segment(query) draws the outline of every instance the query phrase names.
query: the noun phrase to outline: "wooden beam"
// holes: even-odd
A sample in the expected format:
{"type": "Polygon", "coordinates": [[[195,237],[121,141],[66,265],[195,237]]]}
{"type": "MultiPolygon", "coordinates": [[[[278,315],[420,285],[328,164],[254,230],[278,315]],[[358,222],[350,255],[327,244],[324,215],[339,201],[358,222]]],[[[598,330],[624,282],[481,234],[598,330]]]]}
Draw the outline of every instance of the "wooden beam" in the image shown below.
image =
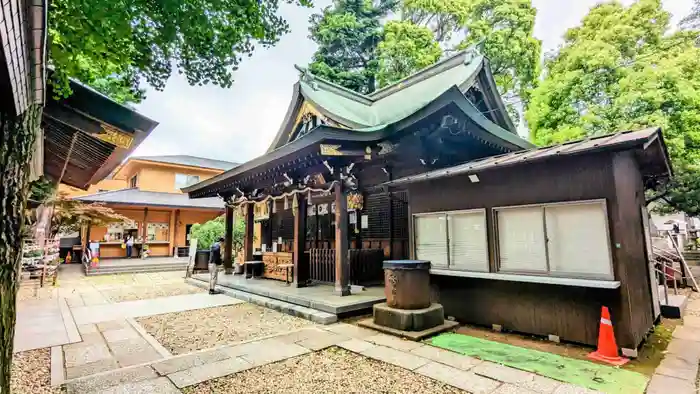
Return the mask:
{"type": "Polygon", "coordinates": [[[305,245],[307,210],[307,206],[308,200],[304,197],[298,198],[298,209],[294,219],[293,259],[294,268],[293,273],[294,278],[293,283],[294,287],[305,287],[310,276],[309,260],[305,258],[305,245]]]}
{"type": "Polygon", "coordinates": [[[335,291],[338,295],[343,296],[350,295],[349,278],[348,241],[347,197],[343,189],[343,186],[341,182],[334,184],[336,225],[335,234],[335,291]]]}
{"type": "Polygon", "coordinates": [[[62,169],[60,175],[56,184],[60,184],[64,176],[74,148],[76,142],[78,138],[79,132],[80,131],[76,131],[73,135],[73,136],[71,140],[70,146],[64,161],[62,169]]]}
{"type": "Polygon", "coordinates": [[[225,274],[229,275],[233,273],[232,258],[233,234],[233,229],[234,225],[233,220],[233,207],[226,205],[225,228],[225,236],[224,255],[224,259],[223,263],[225,271],[225,274]]]}
{"type": "Polygon", "coordinates": [[[254,204],[245,204],[245,224],[244,247],[244,252],[243,261],[249,261],[253,260],[253,249],[254,227],[254,211],[253,213],[254,204]]]}

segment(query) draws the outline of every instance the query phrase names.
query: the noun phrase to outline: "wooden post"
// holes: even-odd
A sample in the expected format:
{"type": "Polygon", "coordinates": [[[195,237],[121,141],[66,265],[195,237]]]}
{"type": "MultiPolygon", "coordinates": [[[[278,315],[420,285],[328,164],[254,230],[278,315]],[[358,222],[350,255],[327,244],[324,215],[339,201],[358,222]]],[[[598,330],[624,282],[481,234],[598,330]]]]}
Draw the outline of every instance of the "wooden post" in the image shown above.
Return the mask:
{"type": "Polygon", "coordinates": [[[294,266],[293,271],[293,287],[305,287],[309,278],[309,261],[305,258],[304,251],[305,253],[307,206],[308,202],[307,199],[302,197],[298,199],[298,208],[297,213],[294,217],[294,236],[292,254],[293,252],[293,262],[294,266]]]}
{"type": "Polygon", "coordinates": [[[173,233],[173,247],[175,255],[177,256],[177,251],[179,246],[178,239],[178,230],[180,223],[180,211],[178,208],[175,212],[174,226],[173,233]]]}
{"type": "Polygon", "coordinates": [[[146,248],[146,244],[148,235],[147,230],[147,224],[148,208],[144,208],[144,215],[142,225],[142,233],[141,254],[142,259],[144,256],[144,251],[146,248]]]}
{"type": "Polygon", "coordinates": [[[175,210],[171,210],[169,213],[169,232],[168,236],[169,246],[169,254],[171,257],[176,255],[175,246],[174,248],[175,243],[174,232],[176,227],[175,216],[175,210]]]}
{"type": "Polygon", "coordinates": [[[245,205],[245,223],[244,246],[244,252],[243,261],[249,261],[253,260],[253,249],[254,227],[254,203],[249,203],[245,205]]]}
{"type": "Polygon", "coordinates": [[[225,236],[224,255],[224,259],[223,263],[226,275],[231,275],[233,272],[232,260],[233,232],[234,223],[233,222],[233,207],[226,205],[225,228],[225,236]]]}
{"type": "Polygon", "coordinates": [[[348,241],[347,197],[344,191],[342,183],[336,183],[334,187],[335,199],[336,230],[335,231],[335,291],[338,295],[343,296],[350,295],[349,278],[348,241]]]}

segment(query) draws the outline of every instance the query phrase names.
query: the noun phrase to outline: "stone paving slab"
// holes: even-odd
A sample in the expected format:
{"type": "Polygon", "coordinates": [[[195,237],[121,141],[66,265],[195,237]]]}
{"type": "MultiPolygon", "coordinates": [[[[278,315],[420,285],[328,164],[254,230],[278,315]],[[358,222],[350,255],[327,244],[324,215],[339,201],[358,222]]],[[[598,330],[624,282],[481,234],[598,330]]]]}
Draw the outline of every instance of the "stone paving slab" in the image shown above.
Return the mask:
{"type": "Polygon", "coordinates": [[[168,377],[178,388],[182,388],[196,384],[205,381],[236,373],[253,367],[253,364],[240,357],[235,357],[191,368],[168,375],[168,377]]]}
{"type": "Polygon", "coordinates": [[[72,393],[100,392],[110,387],[122,385],[128,383],[157,378],[158,376],[154,370],[147,366],[140,366],[138,367],[126,368],[77,379],[67,382],[65,386],[69,394],[72,393]]]}
{"type": "Polygon", "coordinates": [[[363,339],[370,337],[376,336],[377,332],[372,330],[360,327],[355,325],[344,323],[337,323],[322,327],[325,330],[329,331],[352,338],[363,339]]]}
{"type": "Polygon", "coordinates": [[[362,355],[381,361],[398,366],[405,369],[414,370],[430,362],[430,360],[407,353],[391,348],[383,346],[376,346],[359,353],[362,355]]]}
{"type": "Polygon", "coordinates": [[[177,356],[169,359],[152,364],[152,366],[159,374],[164,375],[170,374],[202,365],[219,361],[230,358],[229,354],[220,349],[214,349],[181,356],[177,356]]]}
{"type": "MultiPolygon", "coordinates": [[[[604,394],[604,393],[594,390],[589,389],[582,387],[566,383],[556,388],[553,394],[604,394]]],[[[673,392],[668,392],[667,394],[669,394],[673,392]]]]}
{"type": "Polygon", "coordinates": [[[466,371],[481,363],[482,361],[475,358],[463,355],[429,345],[424,345],[411,350],[411,354],[426,358],[440,363],[466,371]]]}
{"type": "Polygon", "coordinates": [[[351,339],[337,344],[337,346],[356,353],[361,353],[372,348],[378,346],[374,344],[360,339],[353,338],[351,339]]]}
{"type": "Polygon", "coordinates": [[[416,369],[415,372],[431,378],[443,383],[456,387],[474,394],[491,393],[502,384],[500,382],[477,375],[472,372],[465,371],[436,362],[430,362],[416,369]]]}
{"type": "Polygon", "coordinates": [[[74,367],[66,367],[66,378],[71,379],[96,374],[102,372],[111,371],[119,368],[116,360],[110,357],[93,363],[79,365],[74,367]]]}
{"type": "Polygon", "coordinates": [[[73,315],[77,324],[101,323],[102,322],[124,319],[130,317],[140,317],[199,309],[206,308],[233,305],[244,302],[224,295],[210,295],[206,293],[198,293],[196,294],[191,294],[143,300],[130,301],[113,304],[108,304],[78,307],[73,309],[73,315]]]}
{"type": "Polygon", "coordinates": [[[378,334],[373,336],[364,338],[364,340],[380,345],[392,348],[397,350],[404,351],[410,351],[416,348],[423,346],[421,343],[406,340],[402,339],[392,336],[384,334],[378,334]]]}
{"type": "Polygon", "coordinates": [[[155,379],[142,381],[139,382],[127,383],[123,385],[111,387],[105,390],[91,392],[86,394],[157,394],[181,394],[181,392],[165,377],[155,379]]]}
{"type": "Polygon", "coordinates": [[[108,348],[104,343],[90,344],[79,343],[65,346],[64,347],[65,364],[67,368],[70,368],[111,358],[111,355],[108,348]]]}
{"type": "Polygon", "coordinates": [[[323,331],[309,338],[296,342],[299,345],[309,350],[318,351],[348,340],[351,338],[343,335],[337,334],[330,332],[325,332],[323,331]]]}
{"type": "Polygon", "coordinates": [[[654,373],[669,376],[689,381],[693,381],[696,379],[698,371],[698,363],[694,363],[682,358],[677,357],[672,354],[668,354],[661,362],[654,373]]]}
{"type": "Polygon", "coordinates": [[[65,300],[61,298],[22,301],[17,303],[16,331],[22,335],[15,335],[13,347],[14,352],[18,352],[79,342],[81,339],[65,300]]]}
{"type": "Polygon", "coordinates": [[[473,368],[472,371],[477,374],[483,376],[506,383],[517,384],[522,384],[534,380],[535,374],[487,361],[484,361],[473,368]]]}
{"type": "Polygon", "coordinates": [[[654,374],[647,388],[646,394],[696,394],[695,386],[693,382],[659,374],[654,374]]]}
{"type": "Polygon", "coordinates": [[[301,346],[294,344],[287,344],[272,340],[267,340],[259,343],[259,347],[242,345],[246,347],[245,353],[240,356],[255,366],[259,366],[283,360],[304,354],[309,353],[309,350],[301,346]]]}
{"type": "Polygon", "coordinates": [[[546,377],[538,375],[534,375],[533,380],[525,382],[518,384],[518,386],[523,388],[528,389],[536,393],[543,394],[552,394],[556,390],[564,384],[559,381],[546,377]]]}
{"type": "Polygon", "coordinates": [[[531,390],[520,387],[512,384],[504,383],[495,390],[490,394],[537,394],[536,392],[531,390]]]}

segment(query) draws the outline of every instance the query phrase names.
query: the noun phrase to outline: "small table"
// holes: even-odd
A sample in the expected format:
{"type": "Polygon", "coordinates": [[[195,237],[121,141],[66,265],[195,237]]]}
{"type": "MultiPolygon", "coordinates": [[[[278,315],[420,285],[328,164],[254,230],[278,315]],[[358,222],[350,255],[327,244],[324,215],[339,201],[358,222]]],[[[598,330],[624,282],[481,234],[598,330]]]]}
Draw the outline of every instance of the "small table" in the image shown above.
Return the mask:
{"type": "Polygon", "coordinates": [[[264,270],[264,263],[261,261],[245,261],[244,264],[244,277],[247,279],[251,278],[255,278],[256,271],[259,271],[258,277],[262,277],[264,270]],[[247,274],[250,273],[250,276],[247,274]]]}
{"type": "Polygon", "coordinates": [[[291,284],[292,280],[292,276],[294,264],[281,264],[283,265],[279,265],[279,268],[285,269],[286,273],[285,277],[285,281],[287,285],[291,284]]]}

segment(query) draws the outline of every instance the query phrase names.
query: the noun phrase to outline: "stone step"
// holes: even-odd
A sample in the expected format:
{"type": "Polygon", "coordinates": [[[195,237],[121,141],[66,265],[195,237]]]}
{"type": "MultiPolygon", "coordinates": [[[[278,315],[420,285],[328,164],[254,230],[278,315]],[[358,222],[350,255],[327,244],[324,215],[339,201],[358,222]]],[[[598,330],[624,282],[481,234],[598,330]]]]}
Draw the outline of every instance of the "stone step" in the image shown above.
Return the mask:
{"type": "Polygon", "coordinates": [[[109,274],[124,273],[161,272],[159,271],[176,271],[180,270],[185,271],[187,267],[186,263],[182,264],[149,264],[137,266],[133,266],[117,267],[113,266],[105,267],[91,267],[86,270],[86,275],[90,276],[93,275],[109,274]]]}
{"type": "Polygon", "coordinates": [[[688,304],[688,298],[686,295],[678,294],[673,294],[673,289],[668,289],[668,301],[665,298],[664,286],[658,286],[660,304],[661,306],[661,313],[663,317],[675,319],[681,319],[688,304]]]}
{"type": "MultiPolygon", "coordinates": [[[[220,290],[224,294],[248,302],[275,310],[280,312],[312,321],[316,323],[326,325],[334,323],[338,321],[337,315],[330,313],[310,308],[263,296],[236,290],[221,286],[217,286],[217,290],[220,290]]],[[[201,288],[208,288],[208,283],[193,278],[185,279],[188,283],[201,288]]]]}

